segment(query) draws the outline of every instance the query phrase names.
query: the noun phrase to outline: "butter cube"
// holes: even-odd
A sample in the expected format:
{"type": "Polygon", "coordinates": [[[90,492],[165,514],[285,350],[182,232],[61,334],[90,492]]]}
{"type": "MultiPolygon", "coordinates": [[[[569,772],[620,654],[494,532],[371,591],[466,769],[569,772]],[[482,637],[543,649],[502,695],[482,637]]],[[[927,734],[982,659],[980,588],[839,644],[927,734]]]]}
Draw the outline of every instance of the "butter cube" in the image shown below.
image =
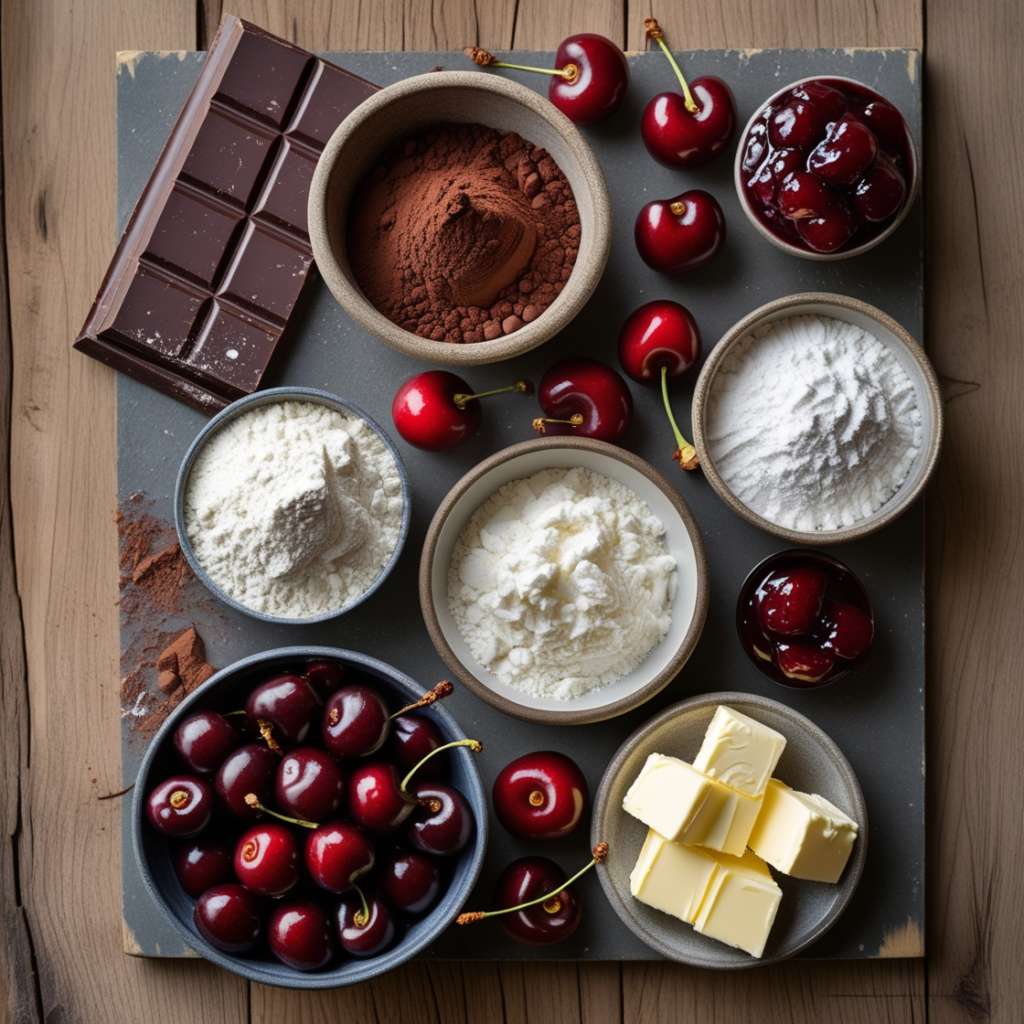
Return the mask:
{"type": "Polygon", "coordinates": [[[711,880],[718,870],[717,861],[703,851],[672,842],[650,829],[630,878],[630,889],[633,896],[651,907],[693,924],[711,880]]]}
{"type": "Polygon", "coordinates": [[[761,796],[787,743],[781,734],[728,707],[719,705],[707,730],[701,748],[693,763],[695,769],[751,797],[761,796]]]}
{"type": "Polygon", "coordinates": [[[748,840],[759,814],[763,797],[750,797],[719,782],[712,781],[710,793],[689,825],[685,828],[678,841],[690,845],[698,845],[739,857],[743,855],[748,844],[748,840]]]}
{"type": "Polygon", "coordinates": [[[781,891],[763,861],[748,851],[741,859],[709,851],[708,855],[716,860],[718,868],[710,884],[694,923],[695,929],[702,934],[743,950],[758,958],[762,955],[782,897],[781,891]]]}
{"type": "Polygon", "coordinates": [[[669,840],[676,840],[702,807],[712,788],[711,781],[687,763],[669,756],[652,753],[623,799],[623,809],[669,840]]]}
{"type": "Polygon", "coordinates": [[[760,814],[748,841],[750,848],[784,874],[804,879],[834,883],[838,881],[849,858],[858,830],[858,824],[821,796],[796,792],[775,778],[768,783],[760,814]]]}

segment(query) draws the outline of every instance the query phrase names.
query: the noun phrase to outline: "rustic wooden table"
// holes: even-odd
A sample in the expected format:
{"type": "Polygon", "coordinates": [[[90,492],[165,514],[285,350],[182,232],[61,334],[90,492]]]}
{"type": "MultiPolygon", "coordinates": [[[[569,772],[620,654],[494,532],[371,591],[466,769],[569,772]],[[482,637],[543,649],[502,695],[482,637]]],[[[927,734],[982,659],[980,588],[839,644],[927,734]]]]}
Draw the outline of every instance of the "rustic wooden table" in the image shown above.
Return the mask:
{"type": "Polygon", "coordinates": [[[1019,1022],[1024,1012],[1024,975],[1019,966],[1024,914],[1020,741],[1024,714],[1015,644],[1022,641],[1024,436],[1021,256],[1024,81],[1020,60],[1024,21],[1013,1],[807,0],[642,3],[636,0],[239,0],[229,9],[307,47],[321,49],[554,48],[569,32],[598,31],[633,49],[642,47],[642,17],[654,12],[681,47],[894,46],[923,49],[926,93],[927,346],[946,390],[948,434],[941,466],[927,498],[929,879],[926,959],[913,935],[885,961],[798,963],[732,975],[704,973],[668,964],[414,964],[357,989],[307,994],[259,987],[197,961],[151,962],[124,956],[120,932],[119,809],[119,752],[114,373],[70,350],[113,248],[115,51],[134,49],[203,49],[219,22],[222,0],[7,0],[2,6],[2,248],[0,252],[0,822],[0,1022],[203,1021],[332,1021],[735,1022],[1019,1022]]]}

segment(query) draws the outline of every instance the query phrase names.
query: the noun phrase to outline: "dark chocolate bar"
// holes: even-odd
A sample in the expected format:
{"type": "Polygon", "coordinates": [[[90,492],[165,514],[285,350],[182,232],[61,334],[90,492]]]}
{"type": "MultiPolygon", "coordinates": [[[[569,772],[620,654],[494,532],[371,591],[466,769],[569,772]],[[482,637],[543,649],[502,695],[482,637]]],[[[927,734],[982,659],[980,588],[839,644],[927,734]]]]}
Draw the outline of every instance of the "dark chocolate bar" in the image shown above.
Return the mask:
{"type": "Polygon", "coordinates": [[[317,159],[339,123],[378,87],[229,14],[225,16],[197,81],[133,213],[75,347],[125,373],[203,411],[215,411],[257,389],[270,360],[289,327],[315,270],[307,225],[307,197],[317,159]]]}

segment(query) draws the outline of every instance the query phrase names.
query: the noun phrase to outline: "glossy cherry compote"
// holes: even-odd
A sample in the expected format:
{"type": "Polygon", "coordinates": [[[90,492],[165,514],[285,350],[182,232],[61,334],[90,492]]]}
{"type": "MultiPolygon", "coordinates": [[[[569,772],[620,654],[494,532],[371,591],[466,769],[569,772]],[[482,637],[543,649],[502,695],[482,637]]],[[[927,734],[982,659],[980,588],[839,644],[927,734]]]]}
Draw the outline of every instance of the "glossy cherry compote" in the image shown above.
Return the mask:
{"type": "Polygon", "coordinates": [[[754,665],[775,681],[791,687],[810,688],[829,683],[862,664],[868,656],[874,631],[873,612],[868,594],[856,575],[840,561],[818,552],[793,550],[775,554],[754,568],[741,589],[737,607],[737,626],[741,643],[754,665]]]}

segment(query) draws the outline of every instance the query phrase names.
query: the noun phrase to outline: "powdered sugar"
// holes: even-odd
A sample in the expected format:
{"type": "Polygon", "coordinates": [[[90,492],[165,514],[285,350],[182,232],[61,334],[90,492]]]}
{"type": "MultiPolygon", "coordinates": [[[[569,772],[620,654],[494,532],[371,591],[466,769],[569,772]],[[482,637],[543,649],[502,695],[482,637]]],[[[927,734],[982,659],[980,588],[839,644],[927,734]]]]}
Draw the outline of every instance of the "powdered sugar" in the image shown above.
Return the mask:
{"type": "Polygon", "coordinates": [[[285,618],[307,618],[333,611],[352,603],[372,585],[393,553],[401,528],[404,506],[400,476],[393,456],[378,434],[362,419],[313,402],[286,401],[261,405],[233,419],[211,436],[192,465],[185,496],[186,531],[196,558],[214,582],[231,597],[253,610],[285,618]]]}
{"type": "Polygon", "coordinates": [[[678,568],[666,545],[664,525],[632,490],[589,469],[546,469],[530,477],[506,484],[476,511],[455,546],[448,581],[449,608],[476,661],[508,685],[531,695],[569,699],[609,685],[638,667],[669,630],[678,568]]]}
{"type": "Polygon", "coordinates": [[[850,323],[818,316],[798,316],[772,322],[738,343],[721,366],[708,399],[707,438],[714,463],[729,489],[756,513],[780,526],[809,532],[847,528],[875,512],[895,494],[907,476],[923,442],[922,419],[913,384],[891,350],[870,333],[850,323]]]}

